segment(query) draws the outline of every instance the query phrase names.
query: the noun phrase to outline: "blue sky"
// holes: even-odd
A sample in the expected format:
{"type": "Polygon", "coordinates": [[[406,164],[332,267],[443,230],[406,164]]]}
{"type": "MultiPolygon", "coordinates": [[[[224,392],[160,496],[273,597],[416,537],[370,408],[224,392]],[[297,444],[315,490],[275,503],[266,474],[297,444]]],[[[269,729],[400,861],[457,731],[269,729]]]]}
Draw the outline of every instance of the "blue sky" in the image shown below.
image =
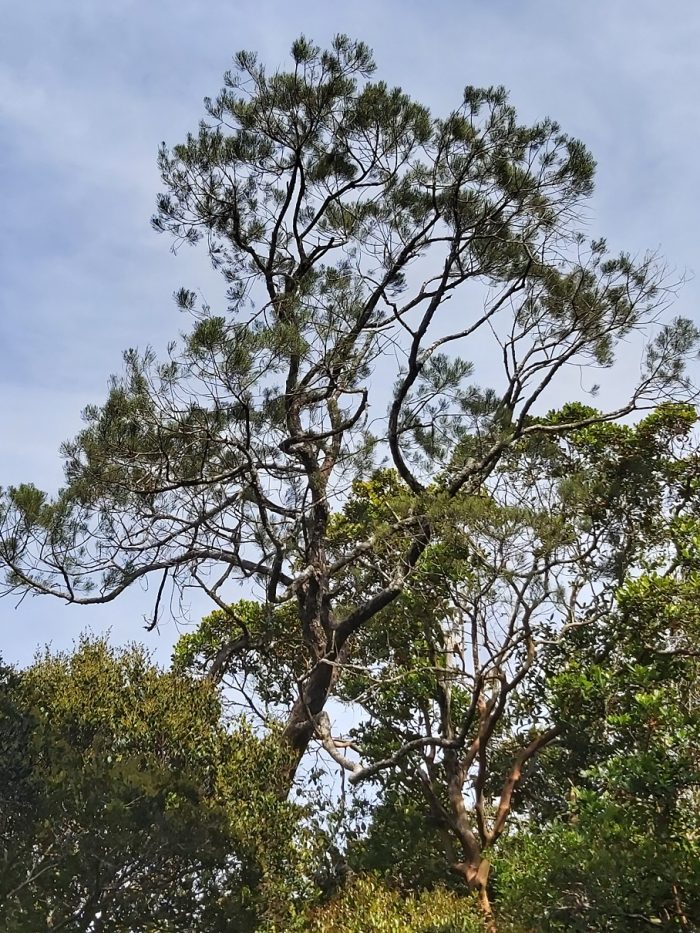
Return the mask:
{"type": "MultiPolygon", "coordinates": [[[[184,249],[174,258],[167,240],[151,232],[149,222],[159,184],[154,158],[160,141],[179,142],[202,116],[201,97],[215,94],[234,51],[254,48],[269,65],[283,64],[291,41],[302,31],[322,44],[338,31],[364,39],[374,48],[381,76],[443,113],[459,103],[463,85],[505,84],[525,121],[550,115],[589,145],[599,163],[597,188],[587,216],[591,235],[606,235],[612,246],[639,253],[658,248],[678,274],[688,277],[675,306],[678,313],[697,318],[699,285],[697,161],[700,141],[700,4],[692,0],[590,0],[587,4],[561,0],[453,0],[334,3],[167,0],[69,0],[34,0],[5,5],[0,47],[0,485],[28,481],[54,491],[62,480],[58,444],[79,430],[81,408],[103,397],[108,375],[119,369],[122,348],[151,344],[160,349],[186,325],[170,299],[179,285],[200,289],[214,308],[223,290],[200,251],[184,249]]],[[[144,636],[142,618],[149,596],[138,590],[106,608],[65,607],[47,599],[28,599],[19,607],[0,602],[0,651],[8,660],[27,661],[40,643],[66,647],[81,630],[111,628],[114,640],[144,637],[162,657],[176,633],[172,625],[158,636],[144,636]]],[[[194,601],[191,614],[195,620],[204,604],[194,601]]]]}

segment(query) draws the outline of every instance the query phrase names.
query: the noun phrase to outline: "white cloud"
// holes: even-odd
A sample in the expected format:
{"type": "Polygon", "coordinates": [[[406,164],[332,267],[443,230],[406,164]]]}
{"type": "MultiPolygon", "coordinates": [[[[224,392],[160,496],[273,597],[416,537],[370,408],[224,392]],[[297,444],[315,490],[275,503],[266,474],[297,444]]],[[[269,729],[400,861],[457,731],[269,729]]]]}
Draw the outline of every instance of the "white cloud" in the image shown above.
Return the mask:
{"type": "MultiPolygon", "coordinates": [[[[697,267],[695,159],[699,147],[700,7],[692,0],[594,0],[588,3],[458,0],[361,2],[340,7],[324,2],[162,0],[158,3],[34,0],[5,9],[0,48],[0,129],[5,143],[0,159],[3,212],[0,218],[0,429],[3,439],[0,482],[23,477],[51,485],[60,481],[57,442],[79,426],[79,410],[90,398],[98,399],[123,347],[149,342],[161,347],[184,325],[170,304],[170,293],[181,284],[203,287],[214,305],[220,292],[201,253],[184,249],[174,260],[165,239],[151,234],[148,223],[158,185],[154,154],[161,139],[176,143],[198,123],[203,95],[215,93],[233,52],[242,47],[257,49],[272,64],[282,63],[291,40],[302,31],[323,43],[339,30],[366,39],[376,50],[381,75],[444,112],[458,102],[464,84],[505,83],[525,120],[550,115],[590,145],[599,161],[599,186],[591,209],[590,230],[634,251],[660,246],[673,267],[697,267]]],[[[7,657],[26,658],[31,646],[51,635],[62,645],[87,624],[115,624],[115,637],[139,633],[146,598],[137,593],[103,611],[57,607],[45,600],[27,601],[15,612],[0,604],[0,619],[6,623],[0,643],[7,657]]],[[[693,313],[700,290],[694,281],[683,292],[677,310],[693,313]]]]}

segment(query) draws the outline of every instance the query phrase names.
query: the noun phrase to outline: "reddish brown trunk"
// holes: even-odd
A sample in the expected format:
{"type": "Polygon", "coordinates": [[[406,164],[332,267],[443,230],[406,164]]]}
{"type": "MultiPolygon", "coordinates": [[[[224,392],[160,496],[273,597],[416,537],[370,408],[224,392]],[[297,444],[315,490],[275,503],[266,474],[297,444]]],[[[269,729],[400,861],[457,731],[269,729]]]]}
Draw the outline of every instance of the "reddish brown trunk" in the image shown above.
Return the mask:
{"type": "Polygon", "coordinates": [[[498,933],[488,894],[488,882],[490,862],[482,856],[482,844],[471,827],[471,822],[464,802],[463,791],[465,775],[465,767],[455,751],[446,751],[444,762],[445,771],[448,781],[448,794],[450,805],[450,822],[460,842],[465,860],[453,865],[453,869],[463,878],[468,889],[475,892],[484,918],[486,933],[498,933]]]}
{"type": "Polygon", "coordinates": [[[476,892],[480,909],[483,915],[486,933],[497,933],[497,928],[488,893],[488,880],[490,869],[490,862],[478,855],[473,861],[456,863],[452,866],[454,871],[462,877],[469,891],[476,892]]]}

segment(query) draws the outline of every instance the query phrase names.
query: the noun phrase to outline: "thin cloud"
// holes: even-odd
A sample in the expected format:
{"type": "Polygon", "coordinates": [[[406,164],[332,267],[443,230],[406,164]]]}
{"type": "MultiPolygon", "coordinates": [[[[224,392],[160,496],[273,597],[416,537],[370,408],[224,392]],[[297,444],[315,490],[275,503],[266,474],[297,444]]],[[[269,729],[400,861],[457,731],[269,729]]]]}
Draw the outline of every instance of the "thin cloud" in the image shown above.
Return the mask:
{"type": "MultiPolygon", "coordinates": [[[[202,116],[201,97],[217,93],[222,73],[238,48],[256,49],[272,67],[285,62],[290,41],[302,31],[322,43],[340,30],[366,40],[375,49],[382,77],[428,103],[439,114],[458,104],[464,84],[506,84],[523,120],[550,115],[589,144],[599,162],[598,187],[587,219],[590,235],[607,234],[612,245],[638,252],[658,246],[680,272],[697,267],[695,156],[699,146],[700,8],[693,0],[563,3],[559,0],[438,2],[359,2],[336,10],[329,2],[281,2],[169,0],[156,4],[119,0],[107,6],[86,0],[66,4],[34,0],[4,10],[0,52],[0,177],[3,211],[0,221],[0,351],[2,358],[0,424],[3,440],[0,481],[34,480],[55,489],[62,478],[56,446],[80,428],[80,408],[103,397],[108,374],[118,368],[121,348],[149,342],[160,349],[186,324],[173,309],[169,296],[180,285],[201,289],[214,308],[224,292],[201,251],[184,249],[174,260],[165,238],[157,238],[147,225],[159,186],[154,156],[160,141],[179,142],[202,116]]],[[[28,600],[14,613],[9,603],[0,605],[3,652],[8,659],[28,659],[35,645],[49,638],[64,646],[87,624],[99,630],[110,624],[115,640],[142,635],[141,617],[151,603],[138,589],[115,605],[82,612],[39,599],[28,600]]],[[[676,310],[692,314],[700,296],[700,286],[692,280],[682,291],[676,310]]],[[[164,652],[175,633],[171,627],[159,645],[164,652]]]]}

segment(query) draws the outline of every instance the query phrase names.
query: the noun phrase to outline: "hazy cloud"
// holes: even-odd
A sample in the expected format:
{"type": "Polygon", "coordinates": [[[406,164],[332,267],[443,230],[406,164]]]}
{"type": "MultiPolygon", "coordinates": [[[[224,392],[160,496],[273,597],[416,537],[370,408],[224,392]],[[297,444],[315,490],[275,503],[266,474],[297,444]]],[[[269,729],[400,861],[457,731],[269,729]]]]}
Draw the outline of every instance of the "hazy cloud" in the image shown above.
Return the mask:
{"type": "MultiPolygon", "coordinates": [[[[359,2],[337,10],[329,3],[240,2],[167,0],[158,3],[36,0],[6,6],[0,43],[0,299],[1,483],[29,480],[55,487],[61,481],[56,445],[80,427],[80,408],[103,395],[107,375],[119,367],[121,348],[149,343],[161,348],[183,325],[169,297],[179,284],[202,288],[213,306],[221,292],[201,252],[184,250],[174,259],[167,241],[151,232],[148,223],[158,186],[155,155],[159,141],[178,142],[202,115],[201,97],[216,93],[233,51],[254,48],[272,65],[283,63],[291,40],[302,31],[323,43],[340,30],[365,39],[375,48],[382,76],[443,112],[458,104],[464,84],[506,84],[524,120],[550,115],[589,144],[599,162],[598,188],[589,213],[590,235],[606,234],[613,246],[638,251],[659,248],[675,269],[692,271],[697,266],[696,155],[699,149],[700,7],[692,0],[564,3],[560,0],[359,2]]],[[[111,607],[89,610],[59,607],[46,600],[28,600],[16,611],[1,603],[2,653],[9,659],[26,659],[36,644],[49,639],[63,646],[86,625],[110,626],[120,640],[138,633],[148,600],[138,591],[111,607]]],[[[700,289],[692,280],[681,293],[678,311],[693,316],[700,289]]]]}

